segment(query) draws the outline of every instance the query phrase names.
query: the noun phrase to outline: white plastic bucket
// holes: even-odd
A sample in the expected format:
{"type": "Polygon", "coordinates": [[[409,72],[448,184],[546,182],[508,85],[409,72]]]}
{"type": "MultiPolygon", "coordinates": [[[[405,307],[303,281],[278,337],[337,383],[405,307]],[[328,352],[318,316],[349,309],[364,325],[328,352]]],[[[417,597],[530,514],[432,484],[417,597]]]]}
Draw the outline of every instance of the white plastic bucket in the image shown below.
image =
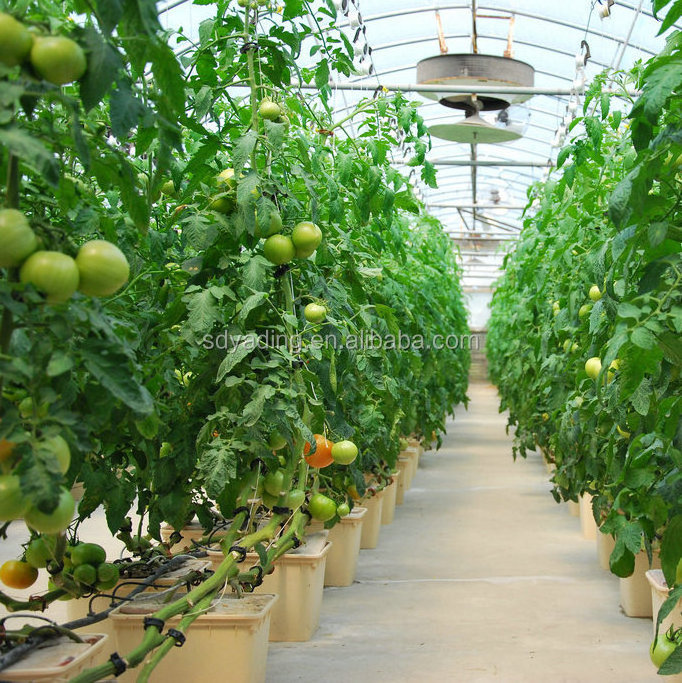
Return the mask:
{"type": "Polygon", "coordinates": [[[356,576],[364,519],[367,513],[366,508],[356,506],[349,515],[345,517],[330,530],[328,539],[332,544],[327,556],[324,582],[324,586],[348,586],[352,584],[356,576]]]}

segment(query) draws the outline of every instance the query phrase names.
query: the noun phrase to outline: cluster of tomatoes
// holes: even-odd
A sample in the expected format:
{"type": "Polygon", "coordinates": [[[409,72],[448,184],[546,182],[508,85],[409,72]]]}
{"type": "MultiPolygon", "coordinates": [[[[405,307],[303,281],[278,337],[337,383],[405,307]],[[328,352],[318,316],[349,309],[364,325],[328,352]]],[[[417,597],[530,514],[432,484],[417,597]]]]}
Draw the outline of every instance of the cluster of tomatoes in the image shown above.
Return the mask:
{"type": "MultiPolygon", "coordinates": [[[[21,268],[19,275],[21,282],[31,284],[46,296],[48,303],[58,303],[66,301],[78,290],[89,296],[107,296],[117,291],[128,280],[129,268],[125,255],[114,245],[104,240],[95,240],[82,245],[75,259],[60,252],[40,249],[42,240],[33,231],[26,217],[14,208],[0,209],[0,268],[21,268]]],[[[38,28],[26,26],[7,13],[0,13],[0,62],[8,67],[25,66],[37,77],[58,87],[81,79],[87,70],[87,60],[83,49],[69,37],[44,35],[38,28]]]]}
{"type": "MultiPolygon", "coordinates": [[[[333,464],[349,465],[358,457],[358,447],[351,441],[345,440],[334,443],[330,441],[322,434],[314,434],[316,449],[311,454],[312,446],[307,442],[304,447],[304,459],[309,466],[316,469],[322,469],[333,464]]],[[[286,505],[293,511],[305,503],[305,491],[294,488],[287,493],[284,488],[286,474],[282,468],[267,473],[259,487],[258,494],[266,507],[271,508],[276,505],[280,497],[286,493],[286,505]]],[[[338,504],[332,499],[322,493],[314,492],[308,502],[308,510],[314,519],[325,522],[337,516],[344,517],[350,513],[350,506],[345,502],[338,504]]],[[[272,432],[267,443],[274,452],[286,447],[286,440],[277,432],[272,432]]],[[[284,467],[286,459],[281,456],[280,461],[284,467]]]]}
{"type": "Polygon", "coordinates": [[[57,535],[34,536],[26,547],[23,560],[9,560],[0,567],[0,579],[6,586],[16,589],[26,589],[33,585],[38,577],[39,569],[46,568],[52,576],[48,583],[50,590],[61,588],[71,596],[78,597],[95,590],[106,590],[114,587],[119,579],[119,570],[116,564],[106,562],[106,553],[103,547],[94,543],[78,543],[60,548],[60,541],[57,535]]]}
{"type": "Polygon", "coordinates": [[[80,80],[87,71],[87,61],[84,51],[76,42],[65,36],[49,36],[34,27],[27,27],[9,14],[0,13],[0,62],[10,67],[28,64],[39,77],[57,86],[65,85],[80,80]]]}
{"type": "Polygon", "coordinates": [[[26,217],[17,209],[0,209],[0,268],[19,268],[19,278],[22,283],[31,285],[45,296],[48,303],[54,304],[66,302],[77,290],[86,295],[99,297],[112,295],[127,282],[129,275],[129,264],[124,254],[113,244],[104,240],[92,240],[82,245],[75,258],[57,251],[38,249],[40,240],[32,229],[26,217]]]}

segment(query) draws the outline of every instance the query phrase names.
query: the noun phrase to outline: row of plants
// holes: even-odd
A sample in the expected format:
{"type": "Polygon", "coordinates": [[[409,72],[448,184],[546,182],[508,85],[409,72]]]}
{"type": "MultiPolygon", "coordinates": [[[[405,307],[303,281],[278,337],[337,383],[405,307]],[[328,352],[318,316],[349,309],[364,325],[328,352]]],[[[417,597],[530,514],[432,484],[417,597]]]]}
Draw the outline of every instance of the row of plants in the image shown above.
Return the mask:
{"type": "MultiPolygon", "coordinates": [[[[229,582],[237,591],[252,590],[278,557],[302,541],[310,517],[333,525],[365,495],[388,483],[406,436],[438,440],[453,406],[465,401],[469,354],[432,342],[468,332],[458,270],[451,243],[438,222],[426,215],[407,180],[390,166],[393,150],[409,151],[425,183],[435,183],[434,169],[424,159],[429,139],[413,102],[383,92],[361,102],[344,120],[334,120],[329,77],[353,73],[353,45],[333,26],[337,16],[333,4],[289,1],[277,9],[254,3],[215,2],[215,16],[200,25],[198,39],[162,30],[155,3],[148,0],[39,2],[0,3],[0,176],[7,178],[0,218],[0,519],[4,537],[10,524],[26,524],[25,553],[0,568],[0,579],[10,588],[30,587],[41,570],[50,573],[50,592],[22,601],[0,591],[0,601],[9,610],[42,610],[54,600],[83,597],[116,585],[120,567],[79,532],[80,522],[102,508],[110,531],[138,557],[168,556],[171,543],[160,543],[163,523],[179,530],[197,517],[207,535],[220,528],[225,560],[210,578],[164,609],[161,620],[207,603],[229,582]],[[243,551],[256,548],[260,565],[242,572],[243,551]],[[314,82],[320,90],[305,94],[291,82],[314,82]],[[71,490],[76,483],[84,488],[77,510],[71,490]]],[[[174,642],[155,625],[126,661],[133,668],[157,647],[162,655],[174,642]]],[[[0,668],[21,655],[25,632],[6,637],[0,668]]],[[[111,663],[79,678],[94,681],[116,672],[111,663]]]]}
{"type": "MultiPolygon", "coordinates": [[[[552,479],[555,500],[574,500],[585,493],[593,496],[593,512],[602,532],[616,537],[610,561],[611,571],[622,578],[632,574],[638,552],[659,553],[667,584],[674,589],[661,617],[668,615],[682,593],[682,381],[679,374],[682,364],[682,127],[680,89],[682,82],[682,33],[673,30],[662,53],[629,73],[605,74],[596,80],[586,96],[583,115],[572,123],[573,137],[557,158],[561,170],[531,190],[529,207],[519,242],[505,258],[505,271],[494,294],[488,344],[491,377],[500,389],[501,409],[509,410],[509,425],[515,428],[514,457],[539,448],[556,467],[552,479]],[[632,85],[641,89],[642,96],[620,105],[632,85]],[[615,101],[607,88],[620,93],[615,101]]],[[[662,674],[682,671],[682,650],[679,632],[659,635],[656,654],[665,648],[666,657],[652,655],[662,674]]],[[[672,3],[661,31],[666,31],[680,14],[682,2],[672,3]]],[[[671,3],[658,1],[653,8],[658,12],[671,3]]]]}

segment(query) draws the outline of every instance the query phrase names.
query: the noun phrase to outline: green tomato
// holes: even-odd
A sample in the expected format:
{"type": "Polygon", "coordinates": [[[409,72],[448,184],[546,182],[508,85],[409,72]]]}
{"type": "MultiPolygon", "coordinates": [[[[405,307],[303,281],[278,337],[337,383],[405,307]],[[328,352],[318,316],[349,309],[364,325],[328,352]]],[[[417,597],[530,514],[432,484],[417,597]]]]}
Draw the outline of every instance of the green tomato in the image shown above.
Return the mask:
{"type": "Polygon", "coordinates": [[[45,568],[50,560],[54,558],[53,552],[46,540],[43,536],[39,536],[32,539],[28,545],[25,552],[25,560],[35,568],[45,568]]]}
{"type": "Polygon", "coordinates": [[[602,298],[602,294],[599,287],[596,285],[592,285],[589,291],[588,297],[594,302],[598,301],[602,298]]]}
{"type": "Polygon", "coordinates": [[[59,464],[59,468],[62,474],[66,474],[69,468],[71,460],[71,454],[68,444],[62,436],[56,435],[41,442],[40,447],[45,450],[49,451],[59,464]]]}
{"type": "Polygon", "coordinates": [[[79,269],[74,259],[67,255],[53,251],[36,251],[24,262],[20,270],[20,281],[25,284],[31,284],[39,291],[45,295],[48,303],[62,303],[67,301],[77,290],[80,278],[79,269]]]}
{"type": "Polygon", "coordinates": [[[95,543],[80,543],[71,548],[70,553],[71,562],[75,568],[84,564],[89,564],[95,566],[100,564],[106,561],[106,552],[103,547],[95,543]]]}
{"type": "Polygon", "coordinates": [[[272,509],[273,507],[277,505],[278,500],[279,496],[270,494],[265,491],[263,491],[261,495],[262,500],[263,504],[266,508],[272,509]]]}
{"type": "Polygon", "coordinates": [[[585,372],[591,379],[596,380],[601,371],[602,367],[601,359],[598,357],[592,357],[586,361],[585,366],[585,372]]]}
{"type": "Polygon", "coordinates": [[[73,573],[73,579],[79,583],[89,587],[91,587],[95,585],[97,581],[97,570],[92,564],[83,564],[74,568],[73,573]]]}
{"type": "Polygon", "coordinates": [[[24,515],[28,505],[28,501],[25,497],[21,489],[20,480],[19,476],[10,474],[0,475],[0,521],[5,522],[20,518],[24,515]]]}
{"type": "Polygon", "coordinates": [[[275,265],[280,265],[288,263],[296,256],[296,249],[290,237],[278,234],[276,234],[267,238],[264,245],[264,254],[265,258],[275,265]]]}
{"type": "Polygon", "coordinates": [[[320,244],[322,239],[322,232],[318,226],[308,220],[297,224],[293,229],[291,239],[295,248],[295,254],[297,258],[306,258],[313,254],[320,244]]]}
{"type": "Polygon", "coordinates": [[[350,506],[345,502],[340,504],[339,504],[337,508],[337,513],[340,518],[347,517],[350,513],[350,506]]]}
{"type": "Polygon", "coordinates": [[[294,510],[301,506],[305,501],[305,491],[298,489],[294,489],[289,492],[287,499],[287,506],[294,510]]]}
{"type": "Polygon", "coordinates": [[[120,577],[120,573],[117,565],[111,563],[103,562],[97,568],[97,580],[96,587],[100,590],[107,590],[113,588],[118,582],[120,577]]]}
{"type": "Polygon", "coordinates": [[[277,470],[268,473],[264,479],[264,489],[270,495],[278,497],[282,490],[285,473],[281,470],[277,470]]]}
{"type": "Polygon", "coordinates": [[[225,185],[228,190],[235,190],[237,186],[237,182],[235,176],[235,172],[233,168],[227,168],[220,172],[216,177],[216,183],[219,185],[225,185]]]}
{"type": "Polygon", "coordinates": [[[115,293],[128,281],[130,269],[127,259],[123,253],[116,245],[104,240],[94,240],[88,242],[81,247],[75,259],[80,277],[78,288],[84,294],[97,297],[109,296],[115,293]]]}
{"type": "MultiPolygon", "coordinates": [[[[37,249],[38,244],[36,236],[24,215],[16,209],[0,209],[0,267],[17,267],[32,253],[37,249]]],[[[1,34],[1,15],[0,13],[0,36],[1,34]]]]}
{"type": "Polygon", "coordinates": [[[337,507],[334,501],[323,494],[315,493],[310,499],[308,505],[308,509],[313,518],[318,521],[325,522],[333,518],[337,513],[337,507]]]}
{"type": "Polygon", "coordinates": [[[283,221],[280,212],[276,210],[272,210],[269,215],[267,224],[267,228],[264,232],[262,229],[263,226],[257,225],[256,234],[257,237],[265,236],[267,237],[281,232],[283,228],[283,221]]]}
{"type": "Polygon", "coordinates": [[[278,104],[268,99],[264,99],[261,103],[259,107],[259,115],[263,118],[272,121],[278,119],[281,113],[281,109],[278,104]]]}
{"type": "Polygon", "coordinates": [[[175,187],[174,181],[171,179],[163,183],[160,189],[162,194],[173,198],[177,196],[177,191],[175,187]]]}
{"type": "Polygon", "coordinates": [[[569,352],[571,348],[572,343],[570,339],[566,339],[563,344],[563,348],[564,352],[569,352]]]}
{"type": "Polygon", "coordinates": [[[357,446],[351,441],[347,440],[343,440],[335,443],[332,447],[331,452],[332,457],[336,463],[343,465],[349,465],[357,458],[358,452],[357,446]]]}
{"type": "Polygon", "coordinates": [[[73,518],[75,510],[75,502],[70,492],[62,488],[59,498],[57,506],[52,512],[46,513],[33,506],[29,507],[24,516],[26,524],[32,529],[41,533],[59,533],[65,530],[69,525],[73,518]]]}
{"type": "Polygon", "coordinates": [[[268,438],[268,446],[271,450],[276,451],[284,448],[287,444],[286,438],[282,436],[280,432],[275,430],[276,431],[271,432],[268,438]]]}
{"type": "Polygon", "coordinates": [[[223,214],[229,214],[233,212],[236,207],[236,199],[232,193],[226,193],[216,196],[211,200],[208,206],[209,209],[223,214]]]}
{"type": "Polygon", "coordinates": [[[30,55],[31,62],[35,70],[42,78],[56,85],[65,85],[78,80],[84,75],[87,69],[87,62],[84,51],[74,40],[61,36],[35,37],[30,55]]]}
{"type": "Polygon", "coordinates": [[[678,647],[676,641],[669,639],[667,633],[663,633],[659,632],[657,639],[651,644],[650,651],[650,657],[653,664],[659,669],[662,665],[678,647]]]}
{"type": "Polygon", "coordinates": [[[584,319],[585,317],[589,316],[593,307],[593,304],[583,304],[579,310],[578,314],[580,319],[584,319]]]}
{"type": "Polygon", "coordinates": [[[30,31],[20,22],[10,15],[5,13],[0,13],[0,61],[7,66],[12,67],[16,66],[24,62],[29,56],[33,43],[33,37],[30,31]]]}
{"type": "Polygon", "coordinates": [[[314,324],[322,323],[325,319],[327,314],[327,310],[325,306],[314,303],[310,303],[305,306],[304,312],[304,316],[307,321],[314,324]]]}

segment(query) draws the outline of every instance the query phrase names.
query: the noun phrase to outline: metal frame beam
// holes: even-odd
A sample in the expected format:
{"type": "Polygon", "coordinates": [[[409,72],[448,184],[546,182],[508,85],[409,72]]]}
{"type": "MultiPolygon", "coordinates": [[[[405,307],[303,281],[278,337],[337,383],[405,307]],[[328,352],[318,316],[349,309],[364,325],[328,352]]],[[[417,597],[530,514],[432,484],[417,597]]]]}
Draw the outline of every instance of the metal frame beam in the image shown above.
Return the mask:
{"type": "Polygon", "coordinates": [[[450,208],[459,210],[463,210],[467,209],[471,210],[484,209],[494,209],[517,210],[522,210],[526,208],[527,204],[509,205],[481,204],[461,204],[429,203],[430,206],[436,208],[450,208]]]}
{"type": "Polygon", "coordinates": [[[473,161],[465,159],[443,159],[437,160],[430,160],[430,163],[436,166],[466,166],[489,167],[497,167],[501,166],[510,167],[529,167],[550,168],[554,166],[553,162],[540,162],[532,160],[504,160],[500,161],[494,160],[481,160],[473,161]]]}
{"type": "MultiPolygon", "coordinates": [[[[622,42],[622,38],[590,28],[589,26],[579,25],[548,16],[542,16],[534,13],[489,6],[480,6],[479,11],[488,11],[505,12],[511,15],[523,16],[528,18],[574,29],[582,34],[592,34],[616,42],[622,42]]],[[[411,9],[405,9],[363,17],[364,23],[397,17],[406,15],[430,12],[434,12],[434,7],[418,7],[411,9]]],[[[454,5],[440,5],[436,8],[440,11],[457,10],[470,10],[471,3],[454,5]]],[[[656,54],[647,48],[632,44],[633,46],[648,54],[656,54]]],[[[624,7],[633,10],[637,9],[624,3],[618,3],[624,7]]],[[[347,27],[349,23],[340,23],[339,28],[347,27]]],[[[645,11],[644,14],[653,17],[651,13],[645,11]]]]}
{"type": "MultiPolygon", "coordinates": [[[[372,92],[383,89],[398,92],[423,92],[457,94],[471,94],[473,90],[477,94],[492,94],[525,95],[534,96],[539,95],[565,97],[575,94],[575,90],[566,88],[523,87],[519,86],[465,86],[416,84],[366,84],[359,81],[332,82],[327,85],[333,90],[368,91],[372,92]]],[[[603,92],[614,96],[623,95],[638,96],[640,91],[632,90],[625,93],[621,90],[604,90],[603,92]]],[[[319,90],[318,86],[312,83],[303,83],[299,82],[291,86],[303,90],[319,90]]],[[[228,88],[248,88],[248,83],[229,84],[228,88]]]]}

